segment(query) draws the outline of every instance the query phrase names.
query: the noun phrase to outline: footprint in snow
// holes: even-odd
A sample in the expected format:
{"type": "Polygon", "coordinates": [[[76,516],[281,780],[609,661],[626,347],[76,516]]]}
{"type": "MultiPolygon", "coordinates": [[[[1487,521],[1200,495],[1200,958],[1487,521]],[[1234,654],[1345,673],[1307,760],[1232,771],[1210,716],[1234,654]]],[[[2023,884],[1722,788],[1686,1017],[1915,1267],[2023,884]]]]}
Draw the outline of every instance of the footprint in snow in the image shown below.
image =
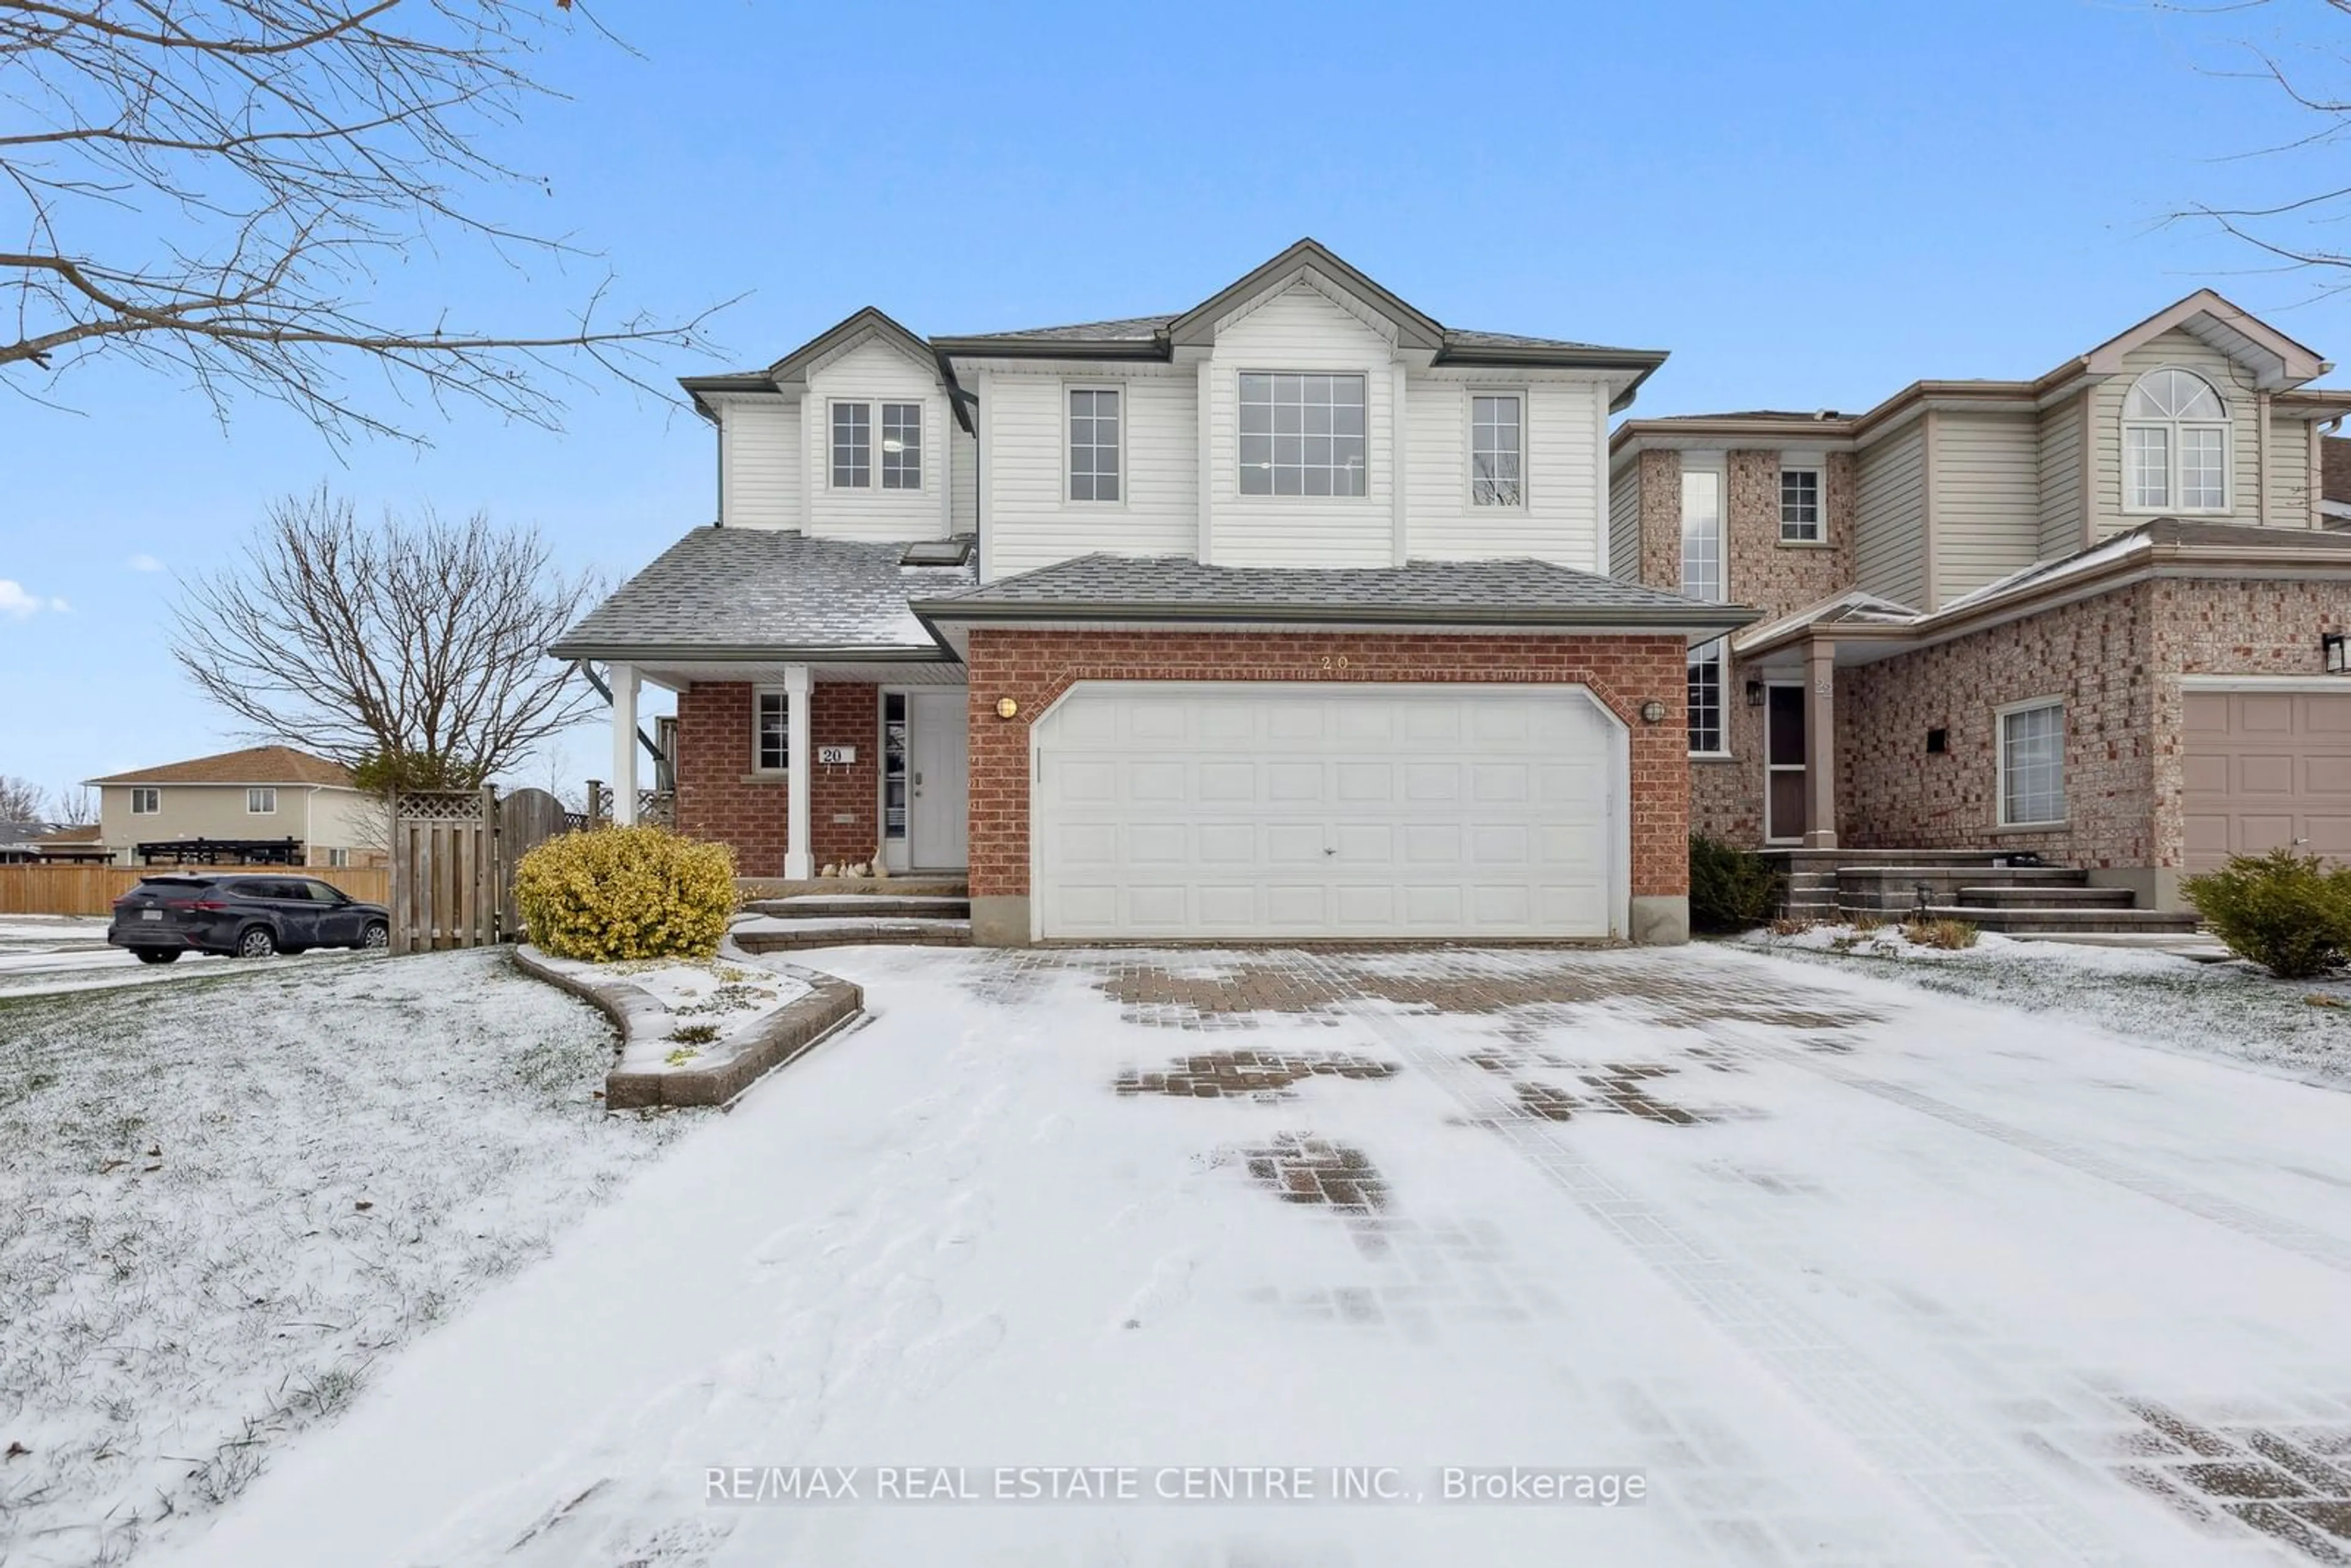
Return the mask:
{"type": "Polygon", "coordinates": [[[933,1396],[964,1371],[995,1351],[1007,1336],[1006,1323],[999,1316],[989,1314],[921,1340],[906,1349],[900,1364],[904,1369],[900,1385],[903,1396],[918,1402],[933,1396]]]}

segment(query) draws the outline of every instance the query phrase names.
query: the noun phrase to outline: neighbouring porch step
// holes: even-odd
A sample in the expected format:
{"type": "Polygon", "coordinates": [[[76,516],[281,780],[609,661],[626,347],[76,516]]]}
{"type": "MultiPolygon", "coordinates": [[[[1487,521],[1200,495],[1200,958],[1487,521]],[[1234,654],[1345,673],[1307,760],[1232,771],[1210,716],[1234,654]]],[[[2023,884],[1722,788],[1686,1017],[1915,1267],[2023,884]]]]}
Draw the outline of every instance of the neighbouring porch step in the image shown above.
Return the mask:
{"type": "Polygon", "coordinates": [[[808,895],[839,896],[862,894],[960,898],[967,896],[967,881],[959,874],[906,874],[880,878],[830,878],[788,879],[778,877],[737,877],[739,897],[747,904],[808,895]]]}
{"type": "Polygon", "coordinates": [[[747,953],[759,954],[856,945],[906,945],[963,946],[970,945],[970,925],[967,919],[913,918],[824,918],[780,919],[764,917],[733,926],[730,938],[747,953]]]}
{"type": "Polygon", "coordinates": [[[2128,888],[2023,884],[1961,887],[1958,894],[1958,904],[1968,906],[2131,909],[2136,896],[2128,888]]]}
{"type": "Polygon", "coordinates": [[[2123,908],[1991,907],[1967,905],[1938,905],[1928,908],[1928,916],[1966,922],[1984,930],[2004,934],[2093,933],[2191,934],[2199,928],[2199,917],[2192,911],[2160,911],[2123,908]]]}
{"type": "Polygon", "coordinates": [[[755,900],[744,905],[747,911],[783,919],[820,919],[842,917],[967,919],[970,912],[969,898],[958,895],[925,895],[866,894],[810,894],[774,899],[755,900]]]}

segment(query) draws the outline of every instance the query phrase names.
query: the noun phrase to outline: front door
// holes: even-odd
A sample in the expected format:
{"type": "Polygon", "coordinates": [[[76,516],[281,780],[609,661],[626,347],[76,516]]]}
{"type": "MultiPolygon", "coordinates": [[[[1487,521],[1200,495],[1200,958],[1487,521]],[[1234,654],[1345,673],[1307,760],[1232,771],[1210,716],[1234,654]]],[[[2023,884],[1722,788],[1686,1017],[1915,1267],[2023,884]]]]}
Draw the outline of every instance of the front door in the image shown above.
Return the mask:
{"type": "Polygon", "coordinates": [[[1766,774],[1766,840],[1775,843],[1801,843],[1807,831],[1806,742],[1805,690],[1798,685],[1771,685],[1766,687],[1765,736],[1766,774]]]}
{"type": "Polygon", "coordinates": [[[908,832],[911,870],[962,870],[967,862],[967,695],[960,688],[910,694],[908,750],[909,795],[908,832]]]}

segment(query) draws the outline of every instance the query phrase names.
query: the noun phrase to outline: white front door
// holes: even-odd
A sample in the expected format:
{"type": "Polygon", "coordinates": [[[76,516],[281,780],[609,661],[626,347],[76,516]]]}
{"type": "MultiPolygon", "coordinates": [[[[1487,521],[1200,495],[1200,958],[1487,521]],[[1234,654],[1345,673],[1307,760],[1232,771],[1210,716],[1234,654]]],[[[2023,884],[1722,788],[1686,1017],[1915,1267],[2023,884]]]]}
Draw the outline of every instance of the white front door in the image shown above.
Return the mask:
{"type": "Polygon", "coordinates": [[[964,688],[910,693],[908,748],[910,799],[908,831],[911,870],[963,870],[967,861],[967,696],[964,688]]]}
{"type": "Polygon", "coordinates": [[[1075,686],[1031,730],[1038,772],[1030,821],[1037,934],[1043,938],[1603,937],[1624,934],[1628,732],[1585,692],[1573,686],[1356,685],[1269,683],[1102,682],[1075,686]]]}

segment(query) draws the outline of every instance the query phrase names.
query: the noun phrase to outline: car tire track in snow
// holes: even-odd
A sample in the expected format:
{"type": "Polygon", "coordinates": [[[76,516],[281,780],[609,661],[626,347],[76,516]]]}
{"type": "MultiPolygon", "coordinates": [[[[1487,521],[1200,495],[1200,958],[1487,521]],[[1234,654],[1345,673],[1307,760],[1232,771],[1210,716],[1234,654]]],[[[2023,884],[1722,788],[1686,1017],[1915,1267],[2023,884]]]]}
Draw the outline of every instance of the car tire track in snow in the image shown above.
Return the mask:
{"type": "Polygon", "coordinates": [[[1343,967],[1319,955],[1299,955],[1299,963],[1322,971],[1347,1014],[1380,1038],[1518,1153],[1539,1173],[1881,1469],[1909,1489],[1968,1550],[1970,1561],[2009,1563],[2121,1563],[2131,1560],[2121,1547],[2097,1534],[2075,1502],[2061,1499],[2008,1463],[1991,1445],[1956,1427],[1943,1413],[1748,1270],[1717,1251],[1664,1211],[1573,1152],[1551,1124],[1493,1098],[1489,1081],[1472,1065],[1426,1046],[1384,1005],[1364,998],[1343,967]]]}
{"type": "Polygon", "coordinates": [[[2351,1273],[2351,1240],[2151,1172],[2122,1160],[1961,1107],[1920,1091],[1849,1069],[1815,1053],[1760,1038],[1730,1026],[1717,1026],[1708,1031],[1710,1040],[1735,1053],[1775,1061],[2020,1150],[2219,1225],[2236,1234],[2261,1240],[2337,1271],[2351,1273]]]}

